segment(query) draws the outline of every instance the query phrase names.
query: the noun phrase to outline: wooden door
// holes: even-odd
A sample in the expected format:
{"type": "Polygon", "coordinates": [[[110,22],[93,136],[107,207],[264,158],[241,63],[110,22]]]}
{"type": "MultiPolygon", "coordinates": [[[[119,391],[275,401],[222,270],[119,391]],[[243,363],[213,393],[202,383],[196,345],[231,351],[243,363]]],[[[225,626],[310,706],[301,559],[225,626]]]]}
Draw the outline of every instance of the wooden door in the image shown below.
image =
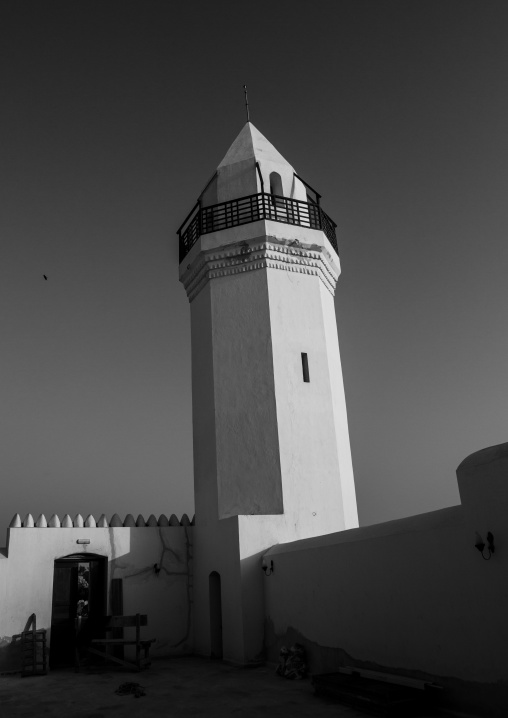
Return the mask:
{"type": "Polygon", "coordinates": [[[55,561],[54,568],[53,595],[50,645],[50,667],[74,665],[76,648],[83,648],[89,643],[105,614],[106,594],[105,574],[107,569],[107,561],[101,557],[79,556],[71,556],[55,561]]]}

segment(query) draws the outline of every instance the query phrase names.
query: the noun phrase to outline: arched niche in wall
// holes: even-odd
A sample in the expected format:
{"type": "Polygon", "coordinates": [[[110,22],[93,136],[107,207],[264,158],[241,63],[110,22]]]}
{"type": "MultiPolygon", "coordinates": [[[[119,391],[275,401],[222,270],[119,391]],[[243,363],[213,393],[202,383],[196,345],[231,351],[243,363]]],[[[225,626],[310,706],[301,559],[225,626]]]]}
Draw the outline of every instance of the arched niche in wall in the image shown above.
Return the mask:
{"type": "Polygon", "coordinates": [[[282,182],[282,178],[278,172],[271,172],[269,177],[270,181],[270,193],[279,197],[284,197],[282,182]]]}
{"type": "Polygon", "coordinates": [[[274,214],[273,218],[282,222],[286,216],[286,203],[284,196],[281,175],[277,172],[271,172],[269,177],[270,179],[270,183],[271,203],[273,208],[274,214]]]}

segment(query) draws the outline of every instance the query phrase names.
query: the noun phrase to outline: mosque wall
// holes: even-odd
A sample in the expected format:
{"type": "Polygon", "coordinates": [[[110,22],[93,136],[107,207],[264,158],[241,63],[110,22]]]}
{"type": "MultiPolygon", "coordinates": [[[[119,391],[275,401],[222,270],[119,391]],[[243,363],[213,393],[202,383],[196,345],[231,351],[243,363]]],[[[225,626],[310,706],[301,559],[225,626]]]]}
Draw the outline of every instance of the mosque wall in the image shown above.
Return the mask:
{"type": "Polygon", "coordinates": [[[448,689],[455,701],[467,698],[469,704],[496,708],[496,701],[507,702],[508,686],[505,657],[508,640],[506,609],[508,598],[508,543],[506,537],[506,517],[508,510],[508,443],[481,451],[467,458],[457,470],[462,505],[399,520],[275,546],[263,555],[265,564],[273,560],[274,573],[264,578],[266,621],[265,643],[269,660],[276,661],[281,646],[297,641],[306,645],[311,673],[327,673],[346,665],[375,669],[420,678],[430,677],[448,689]],[[488,531],[494,535],[495,553],[490,556],[485,546],[485,561],[475,547],[478,531],[485,543],[488,531]]]}
{"type": "Polygon", "coordinates": [[[193,528],[187,518],[184,525],[170,525],[166,518],[164,526],[142,525],[119,526],[45,527],[17,527],[8,529],[8,546],[0,555],[0,670],[18,670],[19,657],[13,647],[12,636],[22,632],[31,614],[36,613],[37,628],[47,628],[50,653],[54,568],[56,559],[79,554],[107,558],[106,613],[112,614],[111,597],[112,579],[122,579],[123,595],[123,615],[147,614],[148,626],[143,629],[144,637],[157,639],[150,652],[153,657],[192,653],[192,548],[193,528]]]}

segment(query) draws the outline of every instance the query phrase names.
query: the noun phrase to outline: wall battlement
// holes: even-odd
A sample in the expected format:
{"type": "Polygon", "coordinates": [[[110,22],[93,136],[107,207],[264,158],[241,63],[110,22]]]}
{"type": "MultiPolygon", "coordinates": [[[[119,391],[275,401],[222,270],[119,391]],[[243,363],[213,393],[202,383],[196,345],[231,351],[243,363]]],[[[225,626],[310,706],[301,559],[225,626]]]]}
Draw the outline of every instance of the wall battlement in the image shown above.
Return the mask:
{"type": "Polygon", "coordinates": [[[195,516],[191,521],[185,512],[180,521],[174,513],[169,518],[163,513],[157,519],[152,513],[146,521],[140,513],[136,520],[131,513],[127,514],[123,522],[119,515],[115,513],[108,522],[105,513],[96,521],[93,515],[89,514],[85,519],[78,513],[73,520],[67,513],[61,521],[57,514],[53,514],[49,520],[41,512],[36,521],[30,513],[22,520],[19,514],[15,515],[9,524],[9,528],[89,528],[127,527],[131,528],[138,527],[161,527],[194,526],[195,516]]]}

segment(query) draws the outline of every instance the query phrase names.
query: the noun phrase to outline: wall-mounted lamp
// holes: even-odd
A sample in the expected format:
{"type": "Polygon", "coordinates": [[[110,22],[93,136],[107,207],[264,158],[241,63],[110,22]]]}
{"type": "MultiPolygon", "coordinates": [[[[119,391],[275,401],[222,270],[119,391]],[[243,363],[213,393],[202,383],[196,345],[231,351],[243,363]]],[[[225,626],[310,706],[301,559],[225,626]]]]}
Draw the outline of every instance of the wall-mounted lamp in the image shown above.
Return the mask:
{"type": "Polygon", "coordinates": [[[262,568],[266,576],[267,576],[271,575],[274,571],[274,564],[272,559],[268,564],[268,561],[264,559],[263,560],[262,568]]]}
{"type": "Polygon", "coordinates": [[[90,539],[77,539],[76,543],[78,544],[82,544],[87,545],[91,543],[90,539]]]}
{"type": "Polygon", "coordinates": [[[490,560],[491,556],[495,553],[494,539],[493,534],[489,531],[486,536],[487,540],[487,548],[488,554],[487,556],[484,554],[485,544],[480,534],[476,531],[476,539],[475,546],[481,554],[484,560],[490,560]]]}
{"type": "Polygon", "coordinates": [[[161,569],[158,564],[159,563],[155,563],[153,566],[153,569],[156,576],[158,576],[161,570],[161,569]]]}

